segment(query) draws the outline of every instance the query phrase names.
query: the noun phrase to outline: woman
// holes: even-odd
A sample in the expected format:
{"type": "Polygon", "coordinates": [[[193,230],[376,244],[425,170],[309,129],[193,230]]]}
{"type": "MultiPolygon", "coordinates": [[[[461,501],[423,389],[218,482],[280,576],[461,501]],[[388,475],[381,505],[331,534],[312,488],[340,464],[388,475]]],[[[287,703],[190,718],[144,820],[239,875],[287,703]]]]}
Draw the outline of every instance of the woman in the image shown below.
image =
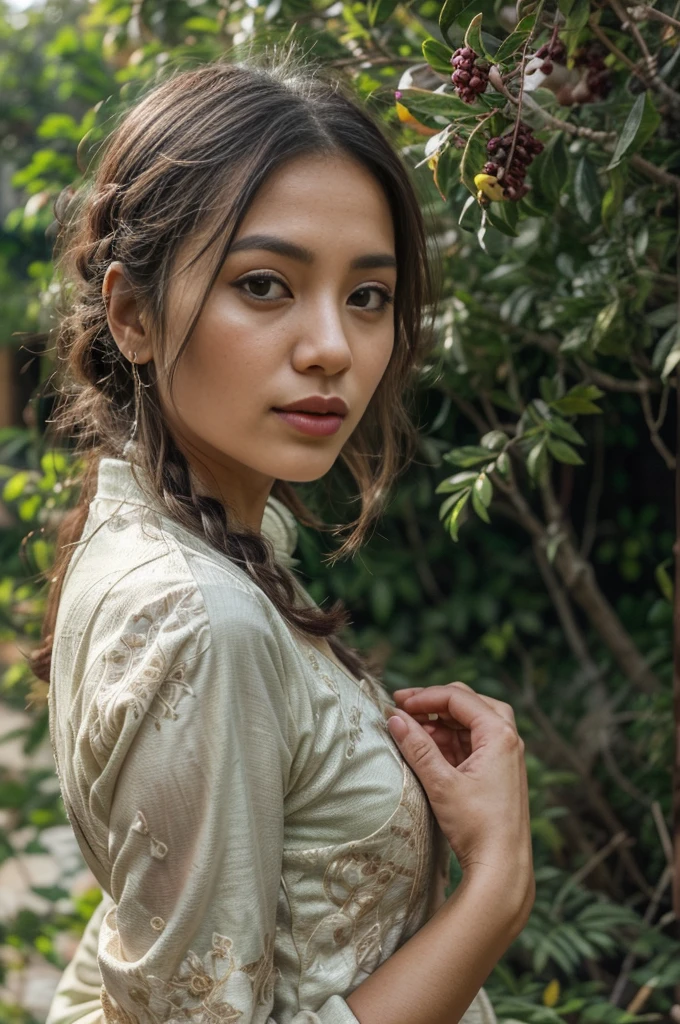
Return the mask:
{"type": "Polygon", "coordinates": [[[432,299],[422,219],[408,173],[377,125],[338,82],[297,61],[292,52],[273,61],[216,62],[168,76],[127,113],[108,140],[90,191],[62,216],[62,268],[73,284],[57,341],[67,380],[57,422],[77,436],[86,466],[78,505],[62,523],[41,648],[34,662],[49,680],[50,732],[64,803],[83,855],[105,895],[54,998],[47,1024],[161,1024],[185,1021],[251,1024],[439,1024],[496,1020],[481,984],[525,923],[534,899],[524,751],[510,707],[460,684],[387,694],[362,657],[336,635],[350,620],[341,602],[322,610],[293,572],[296,521],[329,530],[304,504],[292,484],[322,479],[340,456],[359,488],[362,509],[334,559],[357,550],[416,443],[405,400],[426,347],[423,314],[432,299]],[[448,901],[443,892],[451,849],[460,860],[464,878],[448,901]]]}

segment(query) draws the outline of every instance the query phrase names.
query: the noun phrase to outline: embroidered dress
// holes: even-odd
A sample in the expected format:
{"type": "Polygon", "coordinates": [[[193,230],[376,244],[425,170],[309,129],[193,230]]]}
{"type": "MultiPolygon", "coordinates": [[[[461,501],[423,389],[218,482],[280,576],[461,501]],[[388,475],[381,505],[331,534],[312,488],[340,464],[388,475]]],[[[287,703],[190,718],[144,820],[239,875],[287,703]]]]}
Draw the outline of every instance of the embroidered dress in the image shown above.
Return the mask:
{"type": "MultiPolygon", "coordinates": [[[[358,1024],[345,998],[427,921],[443,900],[449,851],[418,779],[403,758],[385,725],[393,699],[375,677],[356,678],[336,659],[326,641],[311,641],[293,632],[272,603],[237,564],[173,521],[144,484],[142,471],[124,459],[104,458],[99,465],[98,487],[64,581],[56,626],[49,700],[50,735],[65,808],[85,860],[104,894],[57,989],[45,1024],[358,1024]]],[[[296,520],[281,502],[270,495],[261,525],[281,564],[290,570],[300,602],[314,603],[295,574],[296,520]]],[[[482,988],[462,1019],[467,1024],[496,1024],[490,1002],[482,988]]]]}

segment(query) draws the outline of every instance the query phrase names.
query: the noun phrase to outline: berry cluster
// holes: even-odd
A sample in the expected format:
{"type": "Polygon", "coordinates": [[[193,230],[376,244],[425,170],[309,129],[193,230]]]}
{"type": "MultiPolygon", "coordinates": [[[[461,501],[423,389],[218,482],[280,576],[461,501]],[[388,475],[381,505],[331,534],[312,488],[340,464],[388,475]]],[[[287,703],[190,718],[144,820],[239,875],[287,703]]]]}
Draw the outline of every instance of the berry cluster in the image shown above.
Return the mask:
{"type": "Polygon", "coordinates": [[[456,89],[455,90],[462,100],[467,103],[474,103],[478,95],[484,92],[487,88],[489,75],[489,65],[485,62],[475,63],[480,59],[474,50],[467,45],[456,50],[453,54],[450,61],[455,70],[450,78],[456,89]]]}
{"type": "Polygon", "coordinates": [[[553,42],[544,44],[538,49],[534,55],[537,58],[543,58],[543,62],[540,66],[540,71],[546,76],[552,74],[554,63],[562,64],[566,64],[566,48],[564,43],[559,39],[555,39],[553,42]]]}
{"type": "Polygon", "coordinates": [[[574,54],[574,66],[587,68],[586,84],[588,89],[590,100],[605,99],[612,87],[611,75],[604,61],[606,50],[598,40],[590,40],[578,49],[574,54]]]}
{"type": "Polygon", "coordinates": [[[487,151],[491,158],[483,167],[483,172],[493,177],[502,185],[505,198],[517,201],[523,198],[529,190],[529,186],[524,181],[529,164],[544,148],[543,143],[534,136],[531,128],[523,122],[520,122],[511,165],[507,164],[511,146],[512,132],[505,135],[491,138],[487,144],[487,151]]]}

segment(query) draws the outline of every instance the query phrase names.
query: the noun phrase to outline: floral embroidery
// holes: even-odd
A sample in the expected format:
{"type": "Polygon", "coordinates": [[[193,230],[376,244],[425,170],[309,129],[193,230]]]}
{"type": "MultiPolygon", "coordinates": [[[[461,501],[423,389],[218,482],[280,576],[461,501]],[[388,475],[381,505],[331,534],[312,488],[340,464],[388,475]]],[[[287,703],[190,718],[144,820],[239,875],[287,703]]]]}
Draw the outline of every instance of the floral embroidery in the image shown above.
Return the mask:
{"type": "Polygon", "coordinates": [[[163,860],[167,854],[168,848],[166,844],[151,835],[145,818],[142,812],[138,810],[135,822],[134,822],[130,829],[150,836],[150,854],[154,859],[163,860]]]}
{"type": "Polygon", "coordinates": [[[131,616],[130,627],[119,635],[102,655],[103,666],[96,696],[97,717],[90,736],[93,751],[101,763],[105,764],[120,732],[120,718],[129,706],[136,720],[147,714],[153,721],[155,728],[160,731],[162,719],[178,720],[177,705],[184,696],[196,696],[187,676],[187,663],[193,657],[203,628],[210,629],[200,591],[193,583],[177,588],[148,603],[142,611],[131,616]],[[182,661],[172,664],[173,634],[180,630],[188,631],[193,640],[182,661]]]}
{"type": "MultiPolygon", "coordinates": [[[[324,895],[332,910],[303,937],[301,970],[313,972],[315,963],[331,960],[344,950],[351,951],[353,977],[357,968],[370,973],[422,924],[432,862],[433,847],[432,840],[433,817],[420,783],[407,764],[403,761],[404,783],[400,803],[389,821],[373,835],[329,851],[322,882],[324,895]]],[[[287,859],[290,866],[311,861],[305,854],[313,851],[290,852],[287,859]]]]}
{"type": "Polygon", "coordinates": [[[350,729],[349,736],[349,742],[344,755],[348,758],[352,757],[355,751],[356,743],[363,733],[363,729],[360,723],[361,719],[362,710],[359,705],[355,705],[350,709],[349,716],[350,729]]]}
{"type": "Polygon", "coordinates": [[[274,950],[274,938],[269,934],[265,936],[263,954],[256,960],[241,966],[237,963],[233,950],[233,941],[228,937],[216,932],[212,935],[212,947],[203,959],[190,949],[173,976],[167,981],[150,974],[146,975],[139,968],[136,973],[136,984],[129,988],[130,1000],[142,1009],[138,1015],[133,1015],[115,1004],[103,984],[100,992],[105,1024],[178,1024],[187,1020],[199,1024],[236,1024],[243,1016],[243,1011],[232,1004],[226,997],[226,989],[229,979],[238,972],[247,976],[251,984],[253,1005],[270,1005],[273,998],[275,980],[282,972],[273,964],[274,950]]]}

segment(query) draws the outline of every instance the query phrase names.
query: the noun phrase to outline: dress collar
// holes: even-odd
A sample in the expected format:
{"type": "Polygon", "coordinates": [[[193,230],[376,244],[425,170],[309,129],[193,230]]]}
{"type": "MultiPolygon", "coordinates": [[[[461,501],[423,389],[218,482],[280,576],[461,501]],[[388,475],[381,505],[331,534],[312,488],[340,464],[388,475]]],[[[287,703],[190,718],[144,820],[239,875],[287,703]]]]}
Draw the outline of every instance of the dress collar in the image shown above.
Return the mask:
{"type": "MultiPolygon", "coordinates": [[[[151,490],[146,491],[139,481],[145,480],[145,473],[139,465],[135,464],[133,473],[132,463],[125,459],[110,457],[102,457],[98,466],[98,481],[96,497],[145,505],[153,508],[161,515],[169,517],[168,511],[151,490]]],[[[287,566],[296,566],[300,561],[292,557],[298,538],[297,521],[292,513],[278,498],[269,495],[263,515],[261,531],[272,543],[278,561],[287,566]]]]}

